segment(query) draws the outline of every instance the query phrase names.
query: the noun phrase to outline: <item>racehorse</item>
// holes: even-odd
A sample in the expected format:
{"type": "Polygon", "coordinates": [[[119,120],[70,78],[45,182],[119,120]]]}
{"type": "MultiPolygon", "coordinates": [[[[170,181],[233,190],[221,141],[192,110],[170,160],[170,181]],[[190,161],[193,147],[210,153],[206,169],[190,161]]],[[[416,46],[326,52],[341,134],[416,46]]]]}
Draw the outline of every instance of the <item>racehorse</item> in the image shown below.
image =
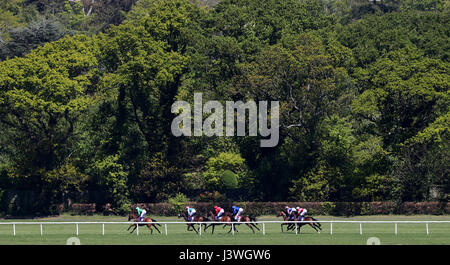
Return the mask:
{"type": "MultiPolygon", "coordinates": [[[[202,216],[194,216],[193,220],[191,221],[196,222],[207,222],[211,221],[207,218],[202,216]]],[[[183,217],[186,222],[189,222],[188,217],[184,212],[181,212],[178,216],[178,218],[182,218],[183,217]]],[[[187,230],[190,231],[191,226],[195,232],[198,233],[198,232],[195,227],[193,223],[188,223],[187,226],[187,230]]],[[[204,228],[204,232],[206,230],[207,224],[203,224],[204,228]]],[[[201,224],[199,224],[199,229],[201,229],[201,224]]]]}
{"type": "Polygon", "coordinates": [[[129,233],[133,233],[134,231],[137,227],[137,225],[142,226],[147,226],[151,232],[152,235],[153,231],[152,226],[160,233],[161,233],[159,229],[158,229],[156,225],[161,226],[161,225],[157,223],[156,224],[156,220],[151,218],[146,217],[143,222],[146,222],[146,224],[142,224],[138,222],[138,218],[136,214],[132,213],[130,213],[128,217],[128,221],[133,220],[134,220],[135,224],[131,224],[127,230],[127,232],[130,228],[134,226],[133,230],[129,233]],[[154,225],[153,225],[149,222],[155,223],[154,225]]]}
{"type": "MultiPolygon", "coordinates": [[[[286,225],[287,225],[287,231],[292,230],[295,224],[291,223],[287,223],[287,222],[285,223],[281,223],[281,231],[284,232],[283,230],[283,226],[286,225]]],[[[277,217],[278,217],[282,216],[284,221],[290,221],[288,216],[287,215],[284,211],[280,211],[277,215],[277,217]]]]}
{"type": "MultiPolygon", "coordinates": [[[[300,228],[304,225],[309,224],[316,232],[320,233],[319,229],[320,230],[322,230],[321,225],[318,221],[318,220],[314,218],[309,216],[305,216],[302,221],[308,221],[308,223],[298,223],[298,232],[300,232],[300,228]]],[[[296,218],[296,219],[300,221],[299,219],[299,215],[297,213],[296,218]]]]}
{"type": "Polygon", "coordinates": [[[253,228],[254,226],[259,232],[260,230],[260,229],[255,222],[256,222],[256,218],[249,216],[241,216],[239,222],[233,218],[237,223],[236,225],[239,225],[240,223],[244,223],[251,229],[254,234],[255,232],[253,228]]]}
{"type": "MultiPolygon", "coordinates": [[[[290,223],[282,223],[281,225],[281,229],[283,232],[283,225],[288,225],[287,231],[292,230],[294,226],[296,226],[298,230],[298,232],[300,232],[300,228],[304,225],[309,224],[316,232],[320,233],[319,229],[320,230],[322,230],[321,225],[318,221],[318,220],[312,217],[307,216],[303,218],[303,221],[307,221],[309,223],[296,223],[298,224],[290,223]]],[[[287,215],[284,211],[281,211],[276,217],[283,216],[284,221],[290,221],[288,216],[287,215]]],[[[298,220],[299,215],[296,215],[295,218],[296,219],[298,220]]]]}
{"type": "MultiPolygon", "coordinates": [[[[227,233],[229,233],[232,231],[233,227],[231,223],[231,218],[229,215],[229,213],[224,213],[218,221],[217,219],[216,221],[215,216],[211,210],[209,213],[209,215],[214,222],[217,222],[217,224],[213,223],[209,224],[205,229],[212,225],[212,234],[214,233],[214,229],[216,225],[221,225],[224,223],[226,223],[222,226],[225,228],[225,226],[229,225],[232,226],[229,232],[227,233]]],[[[238,232],[236,229],[236,227],[234,227],[234,230],[238,232]]]]}

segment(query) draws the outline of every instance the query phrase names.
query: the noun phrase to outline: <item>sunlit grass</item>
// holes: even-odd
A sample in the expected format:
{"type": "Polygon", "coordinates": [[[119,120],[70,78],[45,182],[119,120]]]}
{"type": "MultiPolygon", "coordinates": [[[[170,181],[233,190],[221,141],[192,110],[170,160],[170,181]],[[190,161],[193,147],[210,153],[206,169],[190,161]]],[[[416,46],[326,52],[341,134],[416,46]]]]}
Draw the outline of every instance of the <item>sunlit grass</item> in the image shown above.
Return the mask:
{"type": "MultiPolygon", "coordinates": [[[[161,234],[154,230],[152,235],[149,229],[143,226],[139,228],[139,235],[129,233],[127,224],[107,224],[103,228],[101,224],[78,224],[78,236],[76,236],[76,224],[43,224],[41,236],[40,224],[19,224],[15,226],[16,233],[14,237],[12,225],[0,225],[0,244],[31,244],[56,245],[65,244],[68,238],[75,236],[79,238],[82,244],[99,244],[103,245],[116,244],[179,244],[183,245],[196,244],[212,245],[217,244],[270,245],[287,244],[291,245],[300,244],[320,245],[347,244],[355,245],[366,244],[368,237],[378,237],[382,244],[450,244],[450,223],[430,223],[426,234],[426,224],[398,223],[396,235],[394,224],[388,223],[362,223],[362,234],[360,234],[360,223],[333,223],[333,230],[331,235],[331,224],[322,222],[322,230],[320,234],[316,233],[311,227],[307,226],[302,227],[299,235],[292,231],[281,232],[279,223],[265,224],[265,236],[262,232],[262,223],[257,226],[261,229],[254,234],[246,225],[239,225],[234,235],[228,232],[230,227],[223,228],[217,225],[213,235],[210,228],[200,236],[194,232],[186,230],[186,224],[168,224],[166,236],[164,224],[159,227],[161,234]]],[[[316,216],[320,220],[350,220],[354,221],[383,220],[387,221],[450,220],[449,216],[393,216],[364,216],[347,218],[327,216],[316,216]]],[[[127,217],[107,216],[80,216],[62,215],[62,216],[28,220],[0,220],[4,222],[79,221],[127,221],[127,217]]],[[[157,221],[181,221],[175,217],[156,216],[157,221]]],[[[262,216],[257,220],[280,220],[273,216],[262,216]]]]}

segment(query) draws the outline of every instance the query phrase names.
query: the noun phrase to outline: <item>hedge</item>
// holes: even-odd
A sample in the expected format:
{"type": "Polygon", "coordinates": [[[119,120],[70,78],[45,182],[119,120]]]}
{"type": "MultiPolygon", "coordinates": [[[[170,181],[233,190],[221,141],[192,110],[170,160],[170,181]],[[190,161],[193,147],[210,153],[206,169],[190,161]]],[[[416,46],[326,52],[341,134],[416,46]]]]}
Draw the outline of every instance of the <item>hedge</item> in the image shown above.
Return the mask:
{"type": "MultiPolygon", "coordinates": [[[[232,203],[228,202],[221,203],[201,202],[189,202],[185,205],[195,208],[198,214],[205,216],[210,212],[214,210],[213,206],[218,205],[228,211],[230,211],[232,205],[237,205],[244,208],[244,213],[252,216],[271,215],[275,216],[279,212],[287,205],[291,207],[299,206],[308,210],[308,215],[327,215],[344,216],[367,215],[378,215],[401,214],[405,215],[422,214],[442,215],[446,214],[450,214],[450,203],[446,202],[406,202],[402,203],[388,202],[236,202],[232,203]]],[[[147,209],[148,215],[159,216],[175,216],[178,214],[172,204],[168,203],[140,203],[131,205],[131,211],[137,206],[147,209]]],[[[113,212],[109,209],[109,205],[99,207],[95,204],[73,204],[70,208],[66,209],[57,208],[62,212],[70,212],[78,215],[107,214],[113,212]]]]}

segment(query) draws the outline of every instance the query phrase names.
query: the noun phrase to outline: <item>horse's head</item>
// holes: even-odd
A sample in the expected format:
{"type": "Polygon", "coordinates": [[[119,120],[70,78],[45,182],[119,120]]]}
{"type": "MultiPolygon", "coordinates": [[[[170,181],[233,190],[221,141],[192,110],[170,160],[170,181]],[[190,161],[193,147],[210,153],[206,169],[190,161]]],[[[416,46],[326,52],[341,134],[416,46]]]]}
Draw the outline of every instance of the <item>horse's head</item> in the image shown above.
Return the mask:
{"type": "Polygon", "coordinates": [[[286,217],[286,213],[285,215],[284,211],[280,211],[277,215],[277,217],[284,216],[282,217],[286,217]]]}
{"type": "Polygon", "coordinates": [[[130,214],[129,212],[128,221],[135,219],[136,219],[136,215],[131,212],[130,214]]]}

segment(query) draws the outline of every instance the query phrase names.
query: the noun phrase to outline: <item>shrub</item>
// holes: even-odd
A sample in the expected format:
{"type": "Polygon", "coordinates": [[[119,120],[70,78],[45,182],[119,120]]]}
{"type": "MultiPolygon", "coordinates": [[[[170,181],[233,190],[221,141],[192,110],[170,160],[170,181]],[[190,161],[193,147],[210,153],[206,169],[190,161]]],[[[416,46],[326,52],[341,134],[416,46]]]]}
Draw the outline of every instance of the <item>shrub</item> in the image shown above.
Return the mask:
{"type": "MultiPolygon", "coordinates": [[[[450,203],[446,202],[407,202],[397,204],[393,202],[364,202],[360,203],[350,202],[242,202],[222,201],[218,200],[206,202],[189,202],[183,194],[179,193],[167,203],[144,203],[134,204],[123,209],[122,214],[134,211],[136,205],[147,210],[149,216],[174,216],[184,209],[185,204],[197,210],[198,215],[208,216],[209,212],[213,210],[213,205],[218,205],[225,209],[225,211],[230,211],[233,204],[244,208],[244,214],[253,216],[254,217],[266,215],[275,217],[286,205],[293,207],[299,206],[307,209],[310,216],[319,215],[339,215],[343,216],[360,215],[415,214],[450,214],[450,203]]],[[[117,208],[113,211],[109,210],[112,206],[109,204],[97,208],[95,203],[90,204],[72,204],[71,209],[71,213],[75,215],[91,215],[96,213],[96,209],[104,214],[117,213],[117,208]]],[[[55,205],[55,211],[60,212],[64,210],[62,205],[55,205]]],[[[15,215],[18,210],[15,212],[7,214],[15,215]]]]}
{"type": "Polygon", "coordinates": [[[237,188],[238,186],[238,180],[236,174],[234,173],[230,170],[226,170],[222,173],[222,177],[221,178],[225,188],[230,189],[237,188]]]}
{"type": "Polygon", "coordinates": [[[205,192],[200,194],[198,200],[198,201],[203,202],[209,202],[220,201],[224,201],[226,200],[226,196],[217,191],[213,192],[205,192]]]}
{"type": "Polygon", "coordinates": [[[94,203],[90,203],[92,204],[72,204],[71,211],[73,216],[74,215],[93,215],[96,211],[96,204],[94,203]]]}
{"type": "Polygon", "coordinates": [[[181,193],[177,193],[175,197],[169,198],[168,202],[173,205],[173,210],[177,213],[184,211],[185,206],[188,201],[188,199],[185,195],[181,193]]]}
{"type": "Polygon", "coordinates": [[[323,202],[321,208],[321,210],[322,214],[326,215],[330,215],[334,214],[336,207],[336,205],[334,203],[330,202],[323,202]]]}

